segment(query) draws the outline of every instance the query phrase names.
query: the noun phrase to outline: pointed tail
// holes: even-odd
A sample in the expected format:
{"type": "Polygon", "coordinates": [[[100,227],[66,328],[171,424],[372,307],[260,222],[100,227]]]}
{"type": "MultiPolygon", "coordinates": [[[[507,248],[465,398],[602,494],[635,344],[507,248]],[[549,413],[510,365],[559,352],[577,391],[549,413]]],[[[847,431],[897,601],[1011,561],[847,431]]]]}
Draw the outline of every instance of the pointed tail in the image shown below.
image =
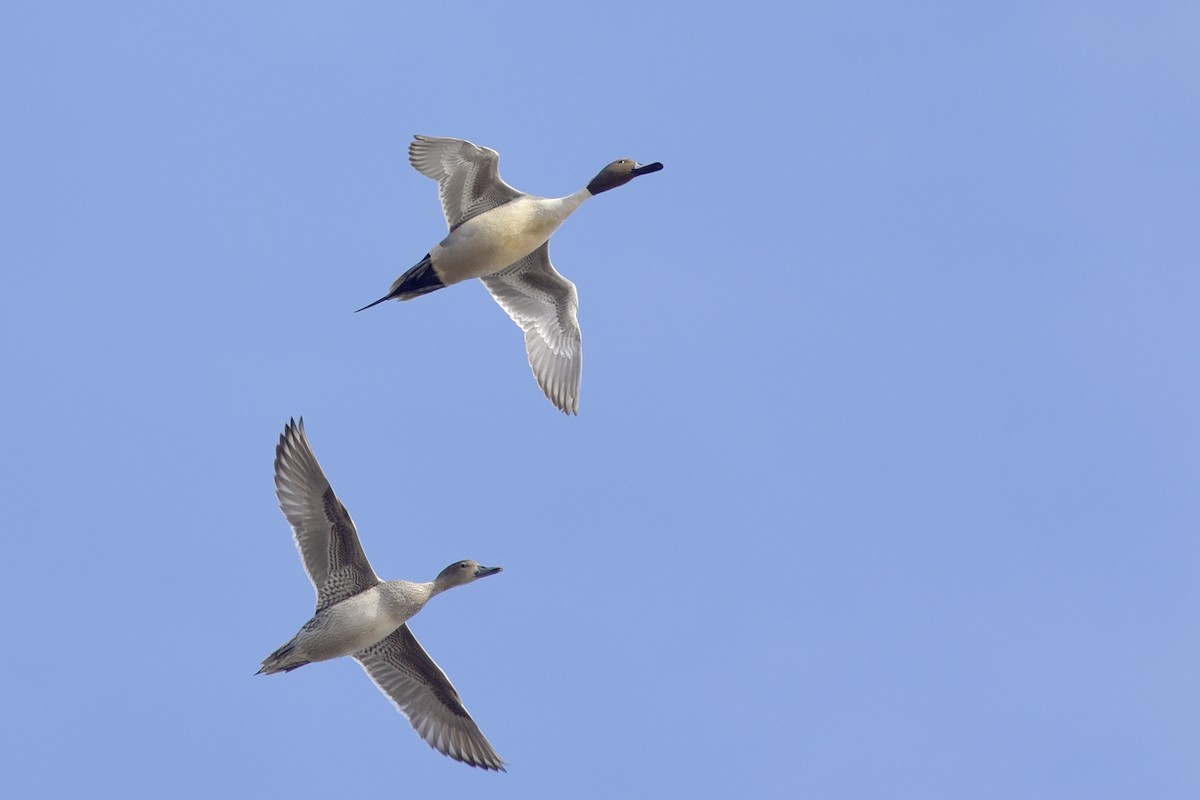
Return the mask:
{"type": "Polygon", "coordinates": [[[293,656],[295,646],[293,640],[279,648],[264,660],[259,670],[254,674],[274,674],[280,672],[288,672],[310,663],[308,660],[298,659],[293,656]]]}
{"type": "Polygon", "coordinates": [[[435,291],[445,286],[434,269],[428,253],[420,262],[411,268],[395,281],[390,289],[388,294],[369,304],[357,310],[355,314],[391,299],[408,300],[421,295],[435,291]]]}

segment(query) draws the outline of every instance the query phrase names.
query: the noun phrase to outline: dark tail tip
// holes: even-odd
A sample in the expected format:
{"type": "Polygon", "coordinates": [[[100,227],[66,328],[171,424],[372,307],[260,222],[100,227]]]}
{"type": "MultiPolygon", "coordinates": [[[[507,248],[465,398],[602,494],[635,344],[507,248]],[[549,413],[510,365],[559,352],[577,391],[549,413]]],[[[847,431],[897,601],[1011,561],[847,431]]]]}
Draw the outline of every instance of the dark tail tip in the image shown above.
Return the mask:
{"type": "Polygon", "coordinates": [[[388,294],[373,302],[357,310],[356,313],[392,299],[407,300],[439,289],[445,286],[432,266],[429,253],[423,259],[407,271],[394,282],[388,294]]]}
{"type": "Polygon", "coordinates": [[[394,293],[390,293],[373,302],[363,307],[356,310],[355,314],[375,306],[391,299],[396,296],[394,293]]]}

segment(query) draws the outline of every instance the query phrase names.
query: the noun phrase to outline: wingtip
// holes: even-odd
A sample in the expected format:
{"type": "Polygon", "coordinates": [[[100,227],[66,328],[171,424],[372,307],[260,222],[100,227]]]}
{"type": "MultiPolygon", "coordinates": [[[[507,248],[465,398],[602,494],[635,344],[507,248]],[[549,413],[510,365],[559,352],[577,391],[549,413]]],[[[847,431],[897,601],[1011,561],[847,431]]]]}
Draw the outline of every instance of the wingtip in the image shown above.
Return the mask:
{"type": "Polygon", "coordinates": [[[282,445],[288,440],[294,438],[303,437],[305,429],[303,415],[298,418],[294,417],[290,417],[284,428],[280,436],[280,445],[282,445]]]}
{"type": "Polygon", "coordinates": [[[456,759],[469,766],[481,769],[485,771],[493,771],[507,773],[507,763],[496,754],[494,761],[485,761],[477,758],[472,760],[460,759],[456,759]]]}

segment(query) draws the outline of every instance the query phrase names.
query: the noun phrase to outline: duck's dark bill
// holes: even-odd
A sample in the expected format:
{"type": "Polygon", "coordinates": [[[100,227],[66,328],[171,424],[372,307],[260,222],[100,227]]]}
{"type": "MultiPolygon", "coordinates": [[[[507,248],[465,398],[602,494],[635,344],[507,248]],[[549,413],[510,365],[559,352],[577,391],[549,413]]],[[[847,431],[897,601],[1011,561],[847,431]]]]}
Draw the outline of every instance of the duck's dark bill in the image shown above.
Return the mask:
{"type": "Polygon", "coordinates": [[[658,171],[663,169],[663,164],[660,162],[655,162],[650,164],[638,166],[631,170],[631,174],[636,175],[642,175],[658,171]]]}

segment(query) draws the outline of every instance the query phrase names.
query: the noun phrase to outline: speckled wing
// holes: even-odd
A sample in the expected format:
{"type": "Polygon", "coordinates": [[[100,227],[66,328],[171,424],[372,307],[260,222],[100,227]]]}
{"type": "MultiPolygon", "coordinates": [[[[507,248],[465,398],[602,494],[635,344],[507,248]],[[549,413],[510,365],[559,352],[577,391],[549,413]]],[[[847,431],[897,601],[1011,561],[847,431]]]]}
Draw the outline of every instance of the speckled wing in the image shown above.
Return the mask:
{"type": "Polygon", "coordinates": [[[457,692],[444,673],[422,648],[405,624],[386,638],[354,655],[374,682],[407,718],[421,737],[432,747],[450,757],[473,766],[505,772],[503,762],[465,709],[457,692]]]}
{"type": "Polygon", "coordinates": [[[481,279],[498,303],[524,331],[529,362],[534,375],[546,396],[564,413],[578,414],[582,367],[581,333],[578,322],[578,296],[575,285],[557,272],[550,262],[547,242],[529,255],[499,273],[481,279]]]}
{"type": "Polygon", "coordinates": [[[499,154],[495,151],[461,139],[430,137],[417,135],[409,146],[410,163],[422,174],[438,182],[440,197],[445,217],[451,231],[472,217],[508,202],[523,194],[502,180],[498,171],[499,154]]]}
{"type": "Polygon", "coordinates": [[[364,553],[353,521],[326,478],[307,439],[302,418],[298,425],[293,419],[287,424],[276,449],[275,484],[281,509],[290,524],[306,570],[317,591],[317,612],[380,582],[364,553]]]}

